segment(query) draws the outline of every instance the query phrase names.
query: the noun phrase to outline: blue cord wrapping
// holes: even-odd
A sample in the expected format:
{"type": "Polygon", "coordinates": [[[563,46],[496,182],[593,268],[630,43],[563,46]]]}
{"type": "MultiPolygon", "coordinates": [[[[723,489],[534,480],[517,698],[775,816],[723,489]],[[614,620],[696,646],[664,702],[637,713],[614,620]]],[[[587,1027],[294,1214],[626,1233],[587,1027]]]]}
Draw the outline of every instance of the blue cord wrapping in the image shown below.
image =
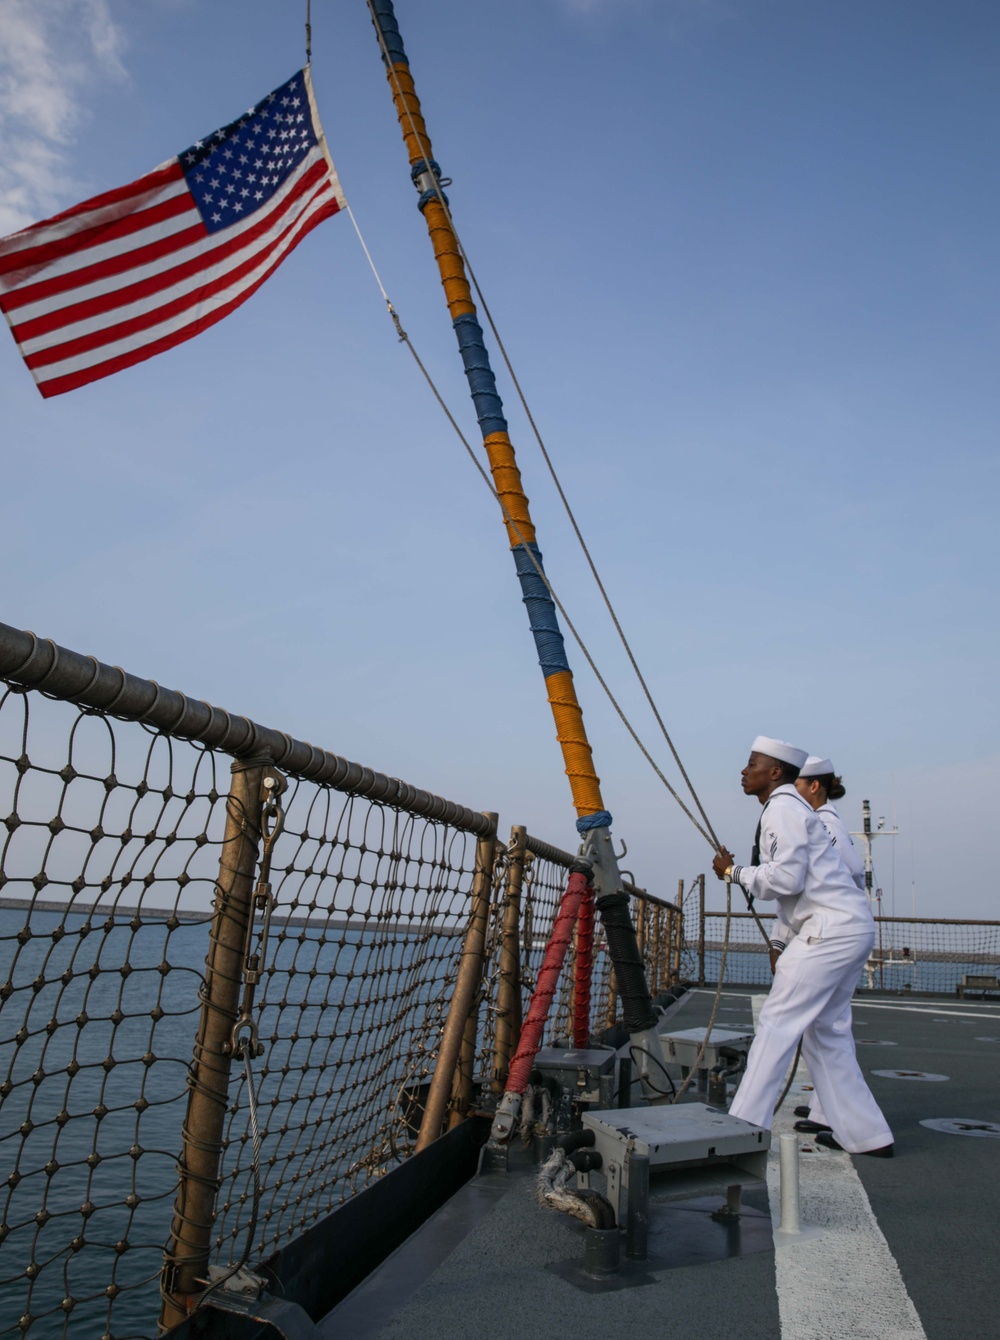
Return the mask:
{"type": "Polygon", "coordinates": [[[604,809],[591,815],[581,817],[576,820],[576,828],[581,835],[597,828],[606,827],[610,828],[613,821],[610,813],[604,809]]]}

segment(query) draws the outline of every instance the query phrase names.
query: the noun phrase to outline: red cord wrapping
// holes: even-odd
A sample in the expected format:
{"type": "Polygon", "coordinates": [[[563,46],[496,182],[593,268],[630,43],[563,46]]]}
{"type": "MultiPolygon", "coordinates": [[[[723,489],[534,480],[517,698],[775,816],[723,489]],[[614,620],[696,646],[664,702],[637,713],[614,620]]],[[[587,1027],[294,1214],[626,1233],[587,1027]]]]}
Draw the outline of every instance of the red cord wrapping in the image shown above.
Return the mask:
{"type": "Polygon", "coordinates": [[[506,1088],[507,1093],[522,1094],[526,1091],[541,1039],[583,897],[588,888],[586,874],[574,872],[570,875],[546,949],[526,1018],[523,1025],[517,1051],[511,1063],[506,1088]]]}

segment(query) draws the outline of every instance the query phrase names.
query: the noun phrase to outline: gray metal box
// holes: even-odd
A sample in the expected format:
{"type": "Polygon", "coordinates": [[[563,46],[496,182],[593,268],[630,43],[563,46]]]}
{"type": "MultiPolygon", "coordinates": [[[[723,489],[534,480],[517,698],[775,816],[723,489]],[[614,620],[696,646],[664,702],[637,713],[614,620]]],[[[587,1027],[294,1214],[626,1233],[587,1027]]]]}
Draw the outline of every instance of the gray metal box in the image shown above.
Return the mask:
{"type": "MultiPolygon", "coordinates": [[[[689,1070],[695,1062],[705,1036],[705,1028],[690,1028],[661,1035],[665,1060],[681,1065],[689,1070]]],[[[753,1040],[753,1034],[732,1029],[713,1027],[703,1056],[699,1062],[699,1069],[711,1070],[719,1063],[719,1049],[723,1047],[746,1053],[753,1040]]]]}
{"type": "Polygon", "coordinates": [[[607,1184],[607,1197],[618,1210],[620,1223],[627,1207],[628,1155],[634,1153],[649,1157],[651,1184],[661,1181],[661,1189],[686,1194],[697,1189],[747,1184],[765,1180],[770,1132],[701,1103],[697,1103],[583,1113],[583,1128],[593,1130],[607,1184]]]}
{"type": "Polygon", "coordinates": [[[554,1048],[542,1048],[536,1055],[535,1066],[545,1078],[554,1080],[561,1090],[568,1089],[571,1097],[576,1102],[596,1104],[607,1107],[614,1101],[617,1054],[613,1049],[600,1049],[596,1048],[565,1050],[554,1048]]]}

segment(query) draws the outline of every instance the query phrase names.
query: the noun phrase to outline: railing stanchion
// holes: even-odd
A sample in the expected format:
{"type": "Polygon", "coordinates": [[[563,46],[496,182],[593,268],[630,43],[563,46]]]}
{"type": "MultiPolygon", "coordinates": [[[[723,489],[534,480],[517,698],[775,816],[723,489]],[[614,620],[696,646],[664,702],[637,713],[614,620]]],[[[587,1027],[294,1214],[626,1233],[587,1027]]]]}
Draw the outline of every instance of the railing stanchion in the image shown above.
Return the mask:
{"type": "Polygon", "coordinates": [[[199,1026],[190,1070],[187,1112],[182,1131],[182,1150],[178,1166],[179,1182],[170,1239],[165,1255],[161,1325],[167,1329],[182,1322],[204,1288],[207,1275],[225,1120],[229,1098],[232,1032],[238,1013],[248,926],[261,839],[262,780],[269,760],[258,758],[234,762],[210,934],[199,1026]]]}
{"type": "Polygon", "coordinates": [[[705,986],[705,875],[701,874],[698,878],[699,900],[698,943],[698,986],[705,986]]]}
{"type": "Polygon", "coordinates": [[[573,1046],[579,1049],[587,1048],[590,1044],[591,1028],[591,994],[593,963],[594,923],[594,898],[592,888],[588,887],[582,896],[577,920],[575,944],[576,952],[574,957],[571,1023],[573,1046]]]}
{"type": "Polygon", "coordinates": [[[527,835],[525,826],[513,826],[511,831],[507,860],[501,943],[499,957],[499,976],[495,1030],[492,1087],[494,1093],[503,1094],[511,1057],[516,1049],[520,1034],[522,1014],[521,991],[520,934],[521,904],[527,835]]]}
{"type": "MultiPolygon", "coordinates": [[[[416,1144],[416,1152],[420,1151],[441,1135],[446,1111],[459,1064],[467,1027],[480,990],[484,959],[485,941],[492,890],[495,857],[497,814],[489,813],[491,833],[478,839],[469,918],[456,979],[455,988],[442,1034],[437,1059],[416,1144]]],[[[471,1063],[467,1082],[471,1091],[471,1063]]]]}
{"type": "Polygon", "coordinates": [[[662,909],[658,906],[654,906],[652,917],[652,950],[649,974],[651,996],[657,994],[661,988],[662,922],[662,909]]]}
{"type": "Polygon", "coordinates": [[[480,964],[472,1000],[466,1022],[452,1085],[447,1126],[449,1130],[460,1124],[468,1114],[473,1090],[479,1028],[480,1007],[483,1000],[482,984],[486,961],[486,947],[493,904],[495,868],[499,847],[494,838],[489,879],[484,883],[477,883],[473,901],[473,916],[478,923],[476,932],[482,945],[480,964]]]}
{"type": "Polygon", "coordinates": [[[679,882],[677,905],[669,914],[671,955],[670,960],[668,986],[676,985],[680,979],[682,954],[684,883],[682,878],[679,882]]]}

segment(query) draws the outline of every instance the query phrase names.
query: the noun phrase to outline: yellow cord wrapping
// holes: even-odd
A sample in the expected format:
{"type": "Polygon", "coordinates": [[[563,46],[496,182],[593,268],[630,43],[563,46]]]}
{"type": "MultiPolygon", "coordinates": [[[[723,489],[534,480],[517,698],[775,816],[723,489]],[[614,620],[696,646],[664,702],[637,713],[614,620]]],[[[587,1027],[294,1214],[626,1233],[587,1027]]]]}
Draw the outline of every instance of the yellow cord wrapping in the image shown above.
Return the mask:
{"type": "MultiPolygon", "coordinates": [[[[432,199],[425,204],[423,211],[443,284],[450,314],[453,320],[459,315],[472,314],[476,311],[458,243],[445,207],[440,200],[432,199]]],[[[434,155],[408,65],[396,64],[389,71],[388,75],[397,114],[403,133],[410,164],[430,160],[434,155]]]]}
{"type": "Polygon", "coordinates": [[[453,320],[459,316],[476,313],[460,250],[446,210],[439,200],[433,199],[426,202],[423,212],[439,269],[450,314],[453,320]]]}
{"type": "Polygon", "coordinates": [[[599,779],[594,768],[592,753],[583,724],[582,712],[577,699],[571,670],[557,672],[546,679],[546,689],[565,763],[565,770],[571,786],[574,804],[579,818],[604,810],[599,779]]]}
{"type": "Polygon", "coordinates": [[[505,509],[504,518],[511,549],[522,543],[534,543],[536,538],[535,529],[530,517],[528,499],[524,492],[520,473],[517,465],[513,446],[506,432],[491,433],[483,440],[496,491],[505,509]]]}
{"type": "MultiPolygon", "coordinates": [[[[546,679],[546,687],[575,807],[579,818],[604,810],[599,784],[570,670],[557,672],[546,679]]],[[[506,431],[487,434],[484,443],[495,488],[505,512],[504,517],[510,548],[535,543],[536,535],[512,444],[506,431]]],[[[452,320],[476,312],[460,246],[443,200],[431,198],[424,203],[423,211],[452,320]]],[[[434,156],[408,64],[397,63],[388,68],[389,83],[411,166],[434,156]]]]}

